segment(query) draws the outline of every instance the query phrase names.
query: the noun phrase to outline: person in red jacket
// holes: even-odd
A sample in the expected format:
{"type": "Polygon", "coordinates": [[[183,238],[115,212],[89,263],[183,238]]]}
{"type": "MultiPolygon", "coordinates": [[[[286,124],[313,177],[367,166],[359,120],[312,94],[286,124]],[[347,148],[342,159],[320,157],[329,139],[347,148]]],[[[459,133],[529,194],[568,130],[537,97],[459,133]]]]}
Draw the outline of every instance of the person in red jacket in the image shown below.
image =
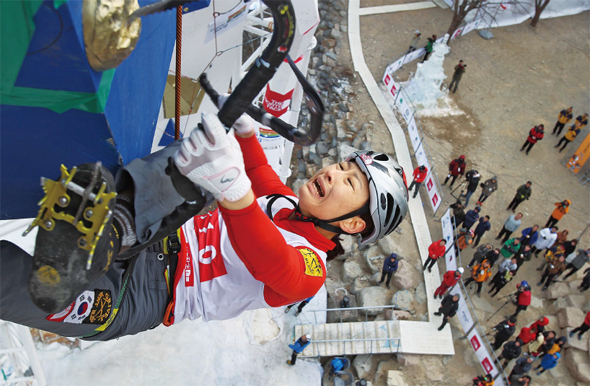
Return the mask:
{"type": "Polygon", "coordinates": [[[529,147],[526,151],[526,155],[528,155],[533,146],[538,142],[536,141],[542,140],[544,136],[544,126],[545,125],[541,124],[540,125],[533,127],[529,132],[527,139],[520,150],[521,151],[525,150],[525,148],[529,147]]]}
{"type": "Polygon", "coordinates": [[[428,267],[428,271],[431,272],[431,268],[436,262],[438,258],[444,256],[446,249],[446,240],[442,239],[432,243],[429,247],[428,250],[429,255],[426,261],[425,261],[423,269],[426,270],[428,267]]]}
{"type": "Polygon", "coordinates": [[[545,327],[549,324],[549,320],[548,318],[543,316],[538,320],[531,324],[530,328],[530,332],[535,334],[541,332],[543,332],[545,327]]]}
{"type": "Polygon", "coordinates": [[[413,180],[408,190],[408,194],[409,193],[411,192],[413,187],[416,186],[413,197],[414,199],[417,195],[420,187],[423,182],[426,178],[428,173],[428,169],[425,165],[421,165],[414,170],[413,175],[413,180]]]}
{"type": "Polygon", "coordinates": [[[446,272],[443,276],[443,280],[440,286],[436,290],[434,294],[434,298],[440,297],[442,299],[448,290],[456,284],[460,279],[464,271],[463,267],[459,267],[456,271],[451,270],[446,272]]]}
{"type": "Polygon", "coordinates": [[[450,185],[451,189],[453,185],[458,176],[464,174],[466,166],[465,159],[465,155],[461,155],[458,159],[454,159],[449,165],[449,173],[446,178],[443,184],[444,186],[452,176],[452,178],[450,185]]]}
{"type": "Polygon", "coordinates": [[[517,338],[521,340],[523,343],[523,345],[527,344],[531,342],[536,339],[538,334],[532,331],[530,327],[524,327],[522,328],[521,328],[520,332],[517,338]]]}
{"type": "Polygon", "coordinates": [[[517,306],[514,315],[515,317],[522,311],[527,309],[531,302],[532,295],[531,294],[531,290],[529,285],[527,281],[523,281],[516,285],[517,291],[516,295],[517,295],[515,300],[513,300],[517,306]]]}
{"type": "Polygon", "coordinates": [[[578,332],[578,339],[581,340],[584,333],[590,329],[590,310],[586,315],[586,316],[583,323],[578,327],[570,332],[569,337],[573,337],[576,332],[578,332]]]}

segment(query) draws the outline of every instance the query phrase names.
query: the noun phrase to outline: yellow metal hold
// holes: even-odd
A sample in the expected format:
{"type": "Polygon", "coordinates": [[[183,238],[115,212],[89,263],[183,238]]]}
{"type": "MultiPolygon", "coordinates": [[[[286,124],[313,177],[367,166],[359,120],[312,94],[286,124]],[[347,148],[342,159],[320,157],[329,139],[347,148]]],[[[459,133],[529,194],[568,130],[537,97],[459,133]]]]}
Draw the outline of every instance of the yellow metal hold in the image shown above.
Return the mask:
{"type": "Polygon", "coordinates": [[[61,280],[60,276],[58,272],[55,268],[48,266],[42,266],[37,270],[36,274],[40,283],[47,285],[53,286],[59,283],[61,280]]]}
{"type": "MultiPolygon", "coordinates": [[[[75,216],[62,212],[56,212],[55,209],[59,209],[64,206],[60,204],[60,199],[65,199],[67,203],[72,202],[67,190],[72,190],[74,184],[72,180],[78,168],[74,167],[69,173],[65,165],[60,166],[61,176],[57,182],[46,178],[42,179],[43,189],[45,193],[44,198],[40,200],[39,204],[41,208],[36,218],[23,235],[25,235],[37,225],[48,231],[54,230],[55,221],[65,221],[75,226],[78,231],[82,234],[78,242],[78,247],[89,252],[89,257],[90,263],[98,241],[102,234],[107,223],[112,215],[112,211],[109,207],[111,200],[115,198],[117,194],[115,192],[105,193],[106,183],[102,185],[94,199],[81,203],[81,205],[91,204],[84,208],[84,219],[92,224],[89,228],[84,225],[84,221],[78,221],[75,224],[75,216]]],[[[83,190],[84,188],[76,187],[83,190]]]]}

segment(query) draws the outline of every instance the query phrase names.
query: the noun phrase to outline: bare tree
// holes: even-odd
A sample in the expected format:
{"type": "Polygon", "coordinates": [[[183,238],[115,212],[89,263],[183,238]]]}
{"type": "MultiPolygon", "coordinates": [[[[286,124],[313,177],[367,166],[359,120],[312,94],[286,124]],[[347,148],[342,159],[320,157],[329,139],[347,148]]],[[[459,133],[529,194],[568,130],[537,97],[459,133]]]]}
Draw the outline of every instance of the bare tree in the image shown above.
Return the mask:
{"type": "MultiPolygon", "coordinates": [[[[447,32],[450,36],[460,26],[467,14],[473,10],[481,7],[485,0],[455,0],[452,7],[453,11],[453,17],[451,23],[447,32]]],[[[541,0],[534,0],[539,1],[541,0]]]]}
{"type": "Polygon", "coordinates": [[[533,18],[530,24],[530,26],[534,28],[540,18],[541,14],[544,10],[550,1],[551,0],[535,0],[535,13],[533,18]]]}

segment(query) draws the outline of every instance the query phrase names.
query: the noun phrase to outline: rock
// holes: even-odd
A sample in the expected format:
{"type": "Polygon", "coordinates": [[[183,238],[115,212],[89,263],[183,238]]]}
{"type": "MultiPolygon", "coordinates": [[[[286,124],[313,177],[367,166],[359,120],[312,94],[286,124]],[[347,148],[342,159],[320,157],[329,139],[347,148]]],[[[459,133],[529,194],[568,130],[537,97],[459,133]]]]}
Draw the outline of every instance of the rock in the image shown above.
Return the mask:
{"type": "Polygon", "coordinates": [[[360,278],[355,278],[352,285],[350,291],[353,294],[358,295],[358,291],[359,293],[364,287],[360,278]]]}
{"type": "Polygon", "coordinates": [[[345,112],[349,112],[349,110],[347,106],[345,104],[341,103],[337,105],[339,106],[338,107],[341,111],[345,112]]]}
{"type": "Polygon", "coordinates": [[[427,300],[426,290],[425,289],[425,284],[424,282],[420,282],[417,286],[415,292],[415,300],[420,304],[425,304],[427,300]]]}
{"type": "Polygon", "coordinates": [[[543,302],[541,299],[535,296],[532,296],[531,299],[531,304],[529,305],[529,309],[534,309],[538,310],[534,312],[541,312],[540,310],[544,307],[543,302]]]}
{"type": "Polygon", "coordinates": [[[569,294],[570,290],[570,288],[568,284],[564,282],[557,282],[559,283],[555,283],[548,288],[546,292],[546,299],[557,299],[563,297],[564,297],[569,294]]]}
{"type": "Polygon", "coordinates": [[[389,255],[392,253],[399,253],[399,249],[393,238],[393,234],[391,234],[387,236],[378,241],[378,243],[377,243],[385,255],[389,255]]]}
{"type": "Polygon", "coordinates": [[[386,309],[384,314],[386,320],[411,320],[412,316],[409,312],[405,311],[386,309]]]}
{"type": "Polygon", "coordinates": [[[439,358],[430,356],[426,358],[423,362],[424,362],[424,366],[427,370],[426,375],[428,379],[434,382],[438,382],[444,380],[444,375],[442,369],[442,364],[439,358]]]}
{"type": "Polygon", "coordinates": [[[330,148],[326,142],[321,141],[316,144],[316,153],[320,156],[325,156],[328,152],[330,148]]]}
{"type": "Polygon", "coordinates": [[[585,296],[583,295],[570,294],[565,297],[565,301],[567,305],[572,307],[582,309],[586,309],[584,308],[586,301],[587,301],[585,296]]]}
{"type": "Polygon", "coordinates": [[[418,279],[417,278],[417,274],[412,266],[405,260],[399,260],[398,269],[393,276],[392,280],[392,284],[398,288],[404,290],[416,287],[418,279]]]}
{"type": "Polygon", "coordinates": [[[498,309],[493,306],[486,300],[482,298],[475,296],[471,296],[470,298],[473,305],[476,310],[479,310],[488,313],[492,314],[498,309]]]}
{"type": "Polygon", "coordinates": [[[575,328],[569,327],[562,331],[562,335],[567,337],[567,342],[564,347],[566,348],[571,347],[580,350],[584,351],[588,351],[589,347],[589,338],[586,337],[586,335],[582,335],[583,340],[578,339],[578,335],[577,333],[572,337],[569,336],[570,332],[575,328]]]}
{"type": "Polygon", "coordinates": [[[393,296],[391,302],[391,304],[396,305],[398,308],[403,309],[409,309],[411,304],[414,299],[413,295],[410,291],[406,290],[400,290],[402,291],[397,291],[393,296]]]}
{"type": "Polygon", "coordinates": [[[383,263],[385,256],[383,256],[379,247],[375,245],[364,251],[363,250],[363,255],[368,266],[373,273],[381,272],[383,265],[383,263]]]}
{"type": "Polygon", "coordinates": [[[372,285],[377,286],[379,285],[380,277],[381,277],[381,273],[377,272],[372,275],[369,280],[372,285]]]}
{"type": "Polygon", "coordinates": [[[322,162],[322,158],[320,157],[315,153],[310,152],[309,155],[309,161],[319,166],[322,162]]]}
{"type": "MultiPolygon", "coordinates": [[[[346,132],[345,123],[342,119],[337,119],[336,121],[337,137],[340,141],[346,138],[346,132]]],[[[341,154],[340,152],[341,159],[343,159],[347,156],[343,155],[342,156],[342,151],[341,154]]],[[[347,155],[350,154],[349,152],[347,155]]]]}
{"type": "Polygon", "coordinates": [[[391,370],[387,372],[387,386],[408,386],[408,385],[405,381],[403,374],[401,371],[397,371],[391,370]]]}
{"type": "MultiPolygon", "coordinates": [[[[388,292],[385,288],[377,287],[368,287],[360,290],[358,294],[358,301],[359,307],[384,306],[390,304],[387,300],[388,296],[388,292]]],[[[363,314],[374,316],[381,314],[385,310],[382,308],[376,308],[372,309],[370,308],[365,310],[358,310],[363,314]]]]}
{"type": "Polygon", "coordinates": [[[322,41],[322,45],[325,47],[330,48],[334,48],[336,45],[336,40],[333,38],[324,38],[322,41]]]}
{"type": "Polygon", "coordinates": [[[324,168],[329,166],[335,163],[328,157],[324,157],[326,158],[322,158],[322,160],[321,167],[324,168]]]}
{"type": "Polygon", "coordinates": [[[548,312],[555,315],[562,309],[568,306],[567,302],[566,302],[565,298],[557,298],[548,308],[548,312]]]}
{"type": "Polygon", "coordinates": [[[409,354],[397,354],[396,356],[397,362],[401,365],[399,366],[407,367],[417,365],[420,363],[420,357],[419,355],[409,354]]]}
{"type": "Polygon", "coordinates": [[[372,355],[357,355],[355,359],[353,360],[352,365],[356,371],[359,378],[370,378],[370,373],[372,362],[372,355]]]}
{"type": "Polygon", "coordinates": [[[590,381],[590,366],[588,356],[588,354],[580,350],[573,348],[568,348],[563,351],[565,351],[564,358],[566,366],[574,378],[579,381],[589,383],[590,381]]]}
{"type": "Polygon", "coordinates": [[[581,285],[582,281],[583,280],[576,280],[569,282],[569,287],[572,292],[577,294],[578,292],[579,294],[579,288],[577,288],[581,285]]]}
{"type": "Polygon", "coordinates": [[[341,244],[345,252],[348,253],[355,251],[357,247],[356,237],[347,235],[341,235],[340,238],[341,240],[341,244]]]}
{"type": "Polygon", "coordinates": [[[566,307],[560,311],[557,315],[558,319],[558,324],[560,328],[573,327],[577,327],[581,325],[584,320],[585,315],[583,311],[579,309],[572,307],[566,307]]]}
{"type": "Polygon", "coordinates": [[[355,261],[345,261],[342,267],[342,280],[346,282],[350,282],[359,277],[363,274],[363,272],[359,264],[355,261]]]}
{"type": "Polygon", "coordinates": [[[341,161],[343,160],[354,151],[358,151],[358,149],[354,148],[349,145],[345,143],[341,143],[338,149],[339,151],[339,160],[341,161]]]}
{"type": "MultiPolygon", "coordinates": [[[[358,310],[344,310],[342,311],[335,311],[327,313],[327,323],[352,322],[358,322],[358,310]]],[[[328,308],[341,308],[340,306],[342,299],[345,296],[341,294],[339,295],[334,295],[329,297],[327,302],[328,308]]],[[[345,295],[349,298],[349,307],[352,308],[357,307],[356,296],[352,294],[345,295]]]]}

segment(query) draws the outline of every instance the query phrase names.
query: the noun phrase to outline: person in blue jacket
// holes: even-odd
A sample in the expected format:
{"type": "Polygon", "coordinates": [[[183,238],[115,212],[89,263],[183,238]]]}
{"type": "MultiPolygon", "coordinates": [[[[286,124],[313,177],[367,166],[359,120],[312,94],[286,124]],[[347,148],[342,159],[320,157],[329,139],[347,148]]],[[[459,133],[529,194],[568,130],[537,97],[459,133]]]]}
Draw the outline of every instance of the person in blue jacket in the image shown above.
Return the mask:
{"type": "Polygon", "coordinates": [[[467,229],[468,230],[479,220],[480,216],[479,214],[481,210],[481,207],[477,206],[472,210],[470,210],[466,213],[465,218],[463,225],[463,227],[467,229]]]}
{"type": "MultiPolygon", "coordinates": [[[[345,366],[345,362],[343,362],[342,358],[334,358],[330,363],[330,369],[329,374],[330,380],[333,379],[334,374],[337,372],[342,370],[345,366]]],[[[347,360],[346,358],[345,361],[347,360]]]]}
{"type": "Polygon", "coordinates": [[[562,355],[558,352],[557,352],[553,354],[548,354],[544,356],[539,366],[538,366],[534,369],[537,370],[542,369],[535,374],[539,375],[544,372],[549,369],[556,367],[557,363],[557,362],[561,356],[562,355]]]}
{"type": "Polygon", "coordinates": [[[476,248],[485,232],[489,231],[491,228],[490,220],[490,216],[486,215],[486,216],[480,219],[479,218],[479,223],[476,227],[474,232],[475,236],[474,240],[474,244],[471,248],[476,248]]]}
{"type": "Polygon", "coordinates": [[[522,231],[522,236],[520,239],[520,246],[521,244],[520,250],[522,251],[526,245],[530,245],[532,247],[537,240],[539,236],[539,231],[538,233],[539,225],[535,225],[532,227],[527,228],[522,231]]]}
{"type": "MultiPolygon", "coordinates": [[[[303,308],[312,300],[315,295],[314,295],[300,302],[296,311],[295,316],[297,316],[301,313],[303,308]]],[[[287,306],[284,312],[285,312],[286,315],[296,303],[290,304],[292,305],[287,306]]]]}
{"type": "Polygon", "coordinates": [[[379,284],[383,284],[386,274],[387,276],[386,287],[390,290],[390,282],[392,278],[393,273],[397,271],[398,267],[398,263],[397,254],[393,253],[389,257],[384,260],[382,271],[382,275],[379,284]]]}
{"type": "Polygon", "coordinates": [[[303,335],[293,344],[289,345],[289,346],[293,351],[292,355],[291,360],[287,360],[287,364],[291,365],[295,365],[298,353],[299,354],[300,353],[310,344],[311,340],[311,335],[307,334],[308,335],[303,335]]]}

